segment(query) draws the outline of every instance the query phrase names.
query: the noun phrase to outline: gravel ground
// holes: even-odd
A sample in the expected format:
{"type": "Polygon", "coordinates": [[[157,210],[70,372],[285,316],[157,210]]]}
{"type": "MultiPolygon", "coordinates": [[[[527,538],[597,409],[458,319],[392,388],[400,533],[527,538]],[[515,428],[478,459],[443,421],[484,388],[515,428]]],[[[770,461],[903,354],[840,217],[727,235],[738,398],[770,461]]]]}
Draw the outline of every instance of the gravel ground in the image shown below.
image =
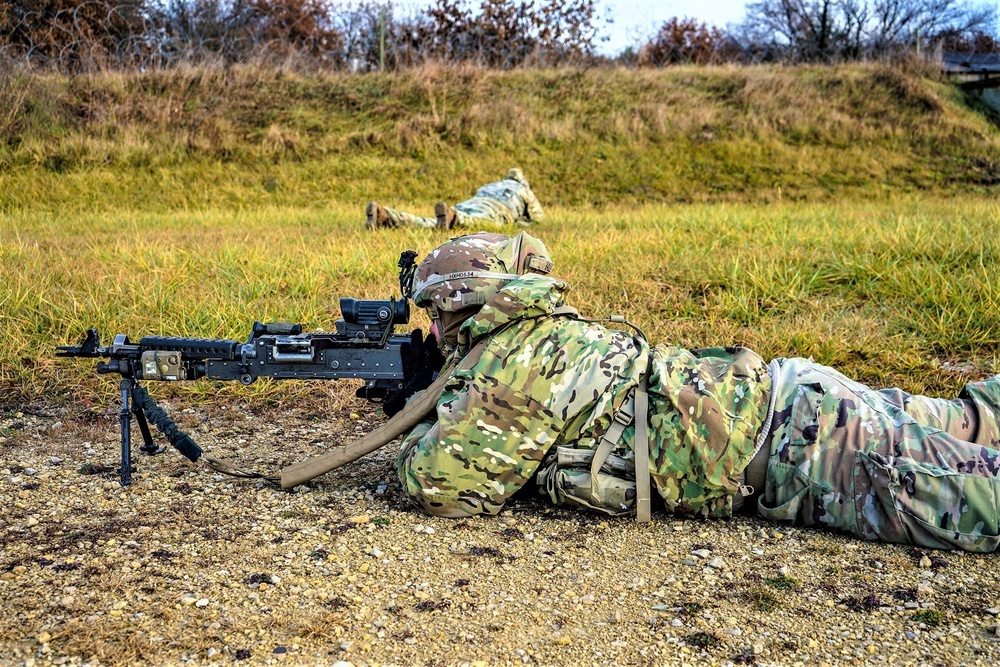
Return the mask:
{"type": "MultiPolygon", "coordinates": [[[[457,521],[431,518],[407,507],[395,477],[393,446],[290,494],[189,464],[175,452],[137,459],[135,481],[126,491],[116,481],[118,430],[112,416],[54,408],[0,412],[0,496],[6,509],[0,539],[0,665],[89,664],[146,664],[509,665],[535,664],[997,665],[1000,661],[1000,558],[865,543],[822,532],[780,526],[749,518],[710,522],[676,521],[661,514],[647,525],[558,508],[531,497],[517,498],[501,516],[457,521]]],[[[344,413],[335,418],[318,409],[254,412],[241,407],[207,409],[174,403],[170,412],[210,453],[269,471],[347,440],[377,424],[376,412],[344,413]]]]}

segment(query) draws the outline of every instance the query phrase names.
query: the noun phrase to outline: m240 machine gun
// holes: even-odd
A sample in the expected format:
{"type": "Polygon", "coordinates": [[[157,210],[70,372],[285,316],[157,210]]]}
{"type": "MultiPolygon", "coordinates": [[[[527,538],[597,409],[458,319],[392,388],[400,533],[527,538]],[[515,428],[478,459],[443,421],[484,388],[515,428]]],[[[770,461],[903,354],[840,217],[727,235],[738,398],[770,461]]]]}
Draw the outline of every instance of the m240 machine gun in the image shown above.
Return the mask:
{"type": "Polygon", "coordinates": [[[91,328],[79,346],[58,346],[56,356],[102,358],[96,369],[98,374],[120,374],[121,485],[131,484],[131,419],[135,417],[144,442],[141,451],[152,456],[164,450],[154,444],[148,422],[152,422],[183,455],[195,463],[202,455],[202,449],[157,405],[139,381],[189,381],[204,378],[250,384],[262,377],[281,379],[359,379],[365,381],[355,394],[372,402],[381,402],[404,391],[412,375],[420,370],[413,367],[408,347],[417,343],[420,333],[396,334],[396,326],[408,324],[410,287],[417,253],[406,250],[399,259],[401,299],[376,300],[340,299],[342,318],[336,321],[334,332],[303,333],[301,324],[255,322],[246,343],[234,340],[147,336],[135,343],[122,333],[115,336],[111,346],[101,346],[98,330],[91,328]]]}

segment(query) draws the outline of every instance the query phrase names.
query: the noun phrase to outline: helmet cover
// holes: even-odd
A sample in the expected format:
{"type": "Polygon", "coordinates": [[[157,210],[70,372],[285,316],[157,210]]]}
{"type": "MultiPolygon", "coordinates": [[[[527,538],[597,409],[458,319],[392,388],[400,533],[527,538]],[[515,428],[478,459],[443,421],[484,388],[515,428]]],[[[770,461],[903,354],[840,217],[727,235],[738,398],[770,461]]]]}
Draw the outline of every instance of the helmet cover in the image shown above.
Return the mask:
{"type": "Polygon", "coordinates": [[[481,306],[498,292],[509,282],[526,273],[549,273],[553,265],[547,250],[541,241],[524,232],[512,238],[499,233],[481,232],[452,239],[429,253],[417,268],[414,279],[413,300],[418,307],[431,308],[446,312],[453,312],[481,306]]]}

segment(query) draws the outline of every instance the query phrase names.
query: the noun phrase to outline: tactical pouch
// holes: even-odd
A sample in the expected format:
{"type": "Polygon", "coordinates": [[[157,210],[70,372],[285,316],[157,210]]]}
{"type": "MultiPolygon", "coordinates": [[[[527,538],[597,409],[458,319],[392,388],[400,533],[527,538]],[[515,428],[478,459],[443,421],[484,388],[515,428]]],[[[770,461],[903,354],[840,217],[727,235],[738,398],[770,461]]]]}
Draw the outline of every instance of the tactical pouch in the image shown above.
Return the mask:
{"type": "Polygon", "coordinates": [[[612,515],[628,514],[634,511],[636,498],[635,469],[633,462],[619,456],[609,455],[596,477],[596,481],[602,505],[593,504],[591,466],[596,450],[558,446],[546,458],[537,478],[538,485],[555,503],[583,506],[612,515]]]}

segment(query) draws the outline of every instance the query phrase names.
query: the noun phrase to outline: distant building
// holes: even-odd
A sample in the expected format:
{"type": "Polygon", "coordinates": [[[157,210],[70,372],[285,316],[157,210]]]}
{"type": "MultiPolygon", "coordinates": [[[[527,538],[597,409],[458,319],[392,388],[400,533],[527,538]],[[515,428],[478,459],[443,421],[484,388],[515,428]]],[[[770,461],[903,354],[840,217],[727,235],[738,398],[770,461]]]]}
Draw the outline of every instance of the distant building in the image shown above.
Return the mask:
{"type": "Polygon", "coordinates": [[[965,53],[943,51],[941,55],[941,62],[945,72],[959,80],[961,87],[968,90],[983,90],[989,88],[1000,87],[1000,53],[965,53]]]}

